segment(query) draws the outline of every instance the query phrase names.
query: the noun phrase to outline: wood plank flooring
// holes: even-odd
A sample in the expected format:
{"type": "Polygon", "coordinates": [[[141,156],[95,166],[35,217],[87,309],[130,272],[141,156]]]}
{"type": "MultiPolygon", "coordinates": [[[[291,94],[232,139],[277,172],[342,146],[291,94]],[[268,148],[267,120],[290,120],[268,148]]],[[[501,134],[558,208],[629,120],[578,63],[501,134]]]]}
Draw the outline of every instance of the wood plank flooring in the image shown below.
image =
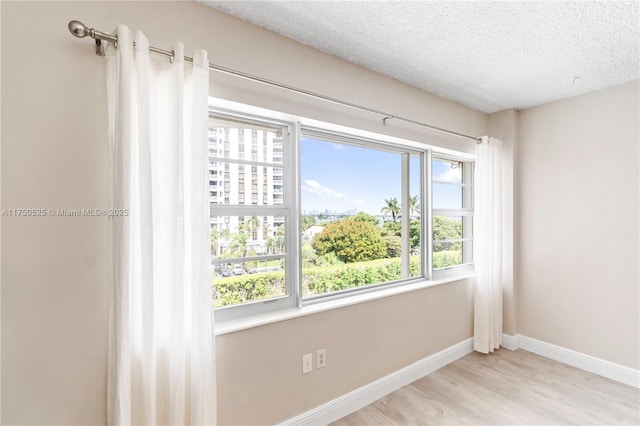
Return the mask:
{"type": "Polygon", "coordinates": [[[513,351],[501,349],[492,354],[485,355],[474,352],[405,387],[392,393],[362,409],[334,422],[331,426],[450,425],[455,424],[492,425],[496,424],[511,425],[613,425],[621,424],[640,425],[640,390],[522,350],[513,351]]]}

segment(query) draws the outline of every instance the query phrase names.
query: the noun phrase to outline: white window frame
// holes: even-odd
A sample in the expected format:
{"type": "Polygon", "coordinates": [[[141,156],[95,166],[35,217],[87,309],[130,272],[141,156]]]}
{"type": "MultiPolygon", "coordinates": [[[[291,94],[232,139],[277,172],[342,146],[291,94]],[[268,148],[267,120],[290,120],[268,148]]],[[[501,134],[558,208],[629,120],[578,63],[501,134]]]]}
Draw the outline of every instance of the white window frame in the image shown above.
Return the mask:
{"type": "MultiPolygon", "coordinates": [[[[424,180],[427,175],[425,169],[431,151],[423,146],[419,147],[397,141],[386,140],[379,135],[375,137],[354,134],[332,129],[330,125],[321,126],[308,124],[301,125],[300,136],[308,136],[324,140],[347,144],[364,148],[386,151],[402,155],[402,185],[401,206],[402,252],[408,255],[402,257],[402,264],[401,268],[403,277],[397,280],[374,284],[301,298],[302,306],[311,305],[341,298],[354,293],[364,293],[386,288],[414,283],[430,279],[431,275],[431,269],[424,252],[421,258],[421,267],[422,275],[417,277],[409,277],[410,226],[408,210],[410,193],[409,183],[410,171],[408,162],[411,155],[419,155],[421,160],[421,191],[420,196],[421,214],[424,210],[425,200],[429,199],[429,188],[424,180]]],[[[425,231],[421,215],[421,247],[426,247],[425,238],[429,233],[425,231]]],[[[427,222],[426,226],[430,229],[431,224],[427,222]]]]}
{"type": "MultiPolygon", "coordinates": [[[[432,217],[445,211],[432,209],[432,157],[469,162],[475,161],[472,155],[433,146],[420,142],[403,139],[301,117],[211,97],[209,114],[231,119],[287,128],[287,133],[283,135],[284,203],[285,214],[276,214],[285,217],[286,227],[285,279],[287,295],[280,297],[214,308],[216,322],[234,321],[281,311],[299,310],[310,305],[320,306],[324,303],[367,293],[373,293],[392,288],[424,283],[434,280],[458,275],[463,278],[473,272],[473,262],[434,271],[432,262],[433,244],[432,217]],[[300,219],[301,215],[300,186],[300,142],[303,132],[308,135],[312,133],[318,136],[331,135],[336,138],[347,138],[350,144],[360,140],[362,146],[377,149],[386,145],[394,152],[402,150],[421,155],[421,193],[420,200],[421,218],[422,276],[355,288],[302,299],[301,288],[302,272],[300,219]]],[[[261,216],[271,209],[258,205],[258,209],[245,209],[257,206],[223,206],[216,215],[261,216]],[[246,213],[253,210],[257,213],[246,213]]],[[[408,209],[408,190],[402,194],[401,206],[408,209]]],[[[409,170],[403,166],[403,181],[408,181],[409,170]]],[[[473,214],[473,209],[464,209],[464,215],[473,214]]],[[[403,232],[407,240],[402,246],[408,245],[409,232],[403,232]]],[[[409,228],[407,214],[402,214],[407,221],[406,228],[409,228]]],[[[456,209],[456,215],[461,216],[460,212],[456,209]]],[[[403,188],[410,186],[403,183],[403,188]]]]}
{"type": "MultiPolygon", "coordinates": [[[[285,254],[277,256],[285,259],[285,295],[264,300],[260,300],[234,305],[223,306],[214,309],[216,321],[229,321],[280,310],[288,309],[300,306],[300,297],[297,284],[299,275],[298,246],[295,236],[299,234],[299,224],[297,218],[298,202],[297,169],[299,126],[295,121],[266,116],[262,114],[257,115],[240,111],[209,107],[209,117],[225,119],[252,124],[283,128],[283,160],[282,164],[284,193],[282,206],[262,205],[223,205],[211,205],[210,209],[215,212],[215,216],[273,216],[285,218],[285,254]]],[[[261,256],[224,259],[230,263],[242,263],[253,260],[264,260],[274,256],[261,256]]],[[[251,167],[257,162],[250,160],[230,160],[236,163],[251,167]]],[[[224,161],[223,157],[217,161],[224,161]]]]}
{"type": "Polygon", "coordinates": [[[433,262],[431,259],[432,273],[433,278],[437,279],[463,273],[469,273],[474,271],[473,243],[474,193],[473,189],[475,164],[473,160],[467,159],[453,155],[434,153],[431,160],[439,160],[455,162],[459,162],[463,167],[462,180],[460,184],[434,180],[431,180],[430,185],[436,184],[458,186],[462,189],[462,208],[440,208],[432,207],[430,210],[432,216],[430,220],[432,224],[433,216],[458,217],[462,217],[462,238],[454,240],[431,241],[431,246],[430,253],[433,254],[433,244],[440,242],[462,242],[462,264],[437,269],[433,269],[433,262]]]}

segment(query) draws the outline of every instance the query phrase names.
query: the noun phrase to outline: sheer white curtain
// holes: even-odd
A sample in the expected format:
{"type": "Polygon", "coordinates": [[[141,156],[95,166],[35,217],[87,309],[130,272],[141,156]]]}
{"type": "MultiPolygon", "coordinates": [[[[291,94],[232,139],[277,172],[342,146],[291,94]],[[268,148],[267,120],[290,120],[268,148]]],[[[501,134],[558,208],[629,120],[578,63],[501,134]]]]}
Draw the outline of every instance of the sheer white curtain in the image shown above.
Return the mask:
{"type": "Polygon", "coordinates": [[[174,63],[163,57],[150,58],[148,41],[142,33],[133,34],[124,26],[118,26],[118,48],[110,44],[107,49],[107,76],[112,208],[128,209],[129,215],[110,220],[110,245],[113,268],[109,340],[108,399],[108,424],[154,425],[159,424],[216,424],[215,366],[211,295],[207,175],[208,63],[206,51],[195,51],[193,65],[183,63],[183,45],[176,45],[174,63]]]}
{"type": "Polygon", "coordinates": [[[484,353],[492,352],[500,346],[502,339],[502,140],[484,136],[481,144],[476,144],[476,157],[474,191],[474,246],[475,268],[474,315],[474,350],[484,353]]]}

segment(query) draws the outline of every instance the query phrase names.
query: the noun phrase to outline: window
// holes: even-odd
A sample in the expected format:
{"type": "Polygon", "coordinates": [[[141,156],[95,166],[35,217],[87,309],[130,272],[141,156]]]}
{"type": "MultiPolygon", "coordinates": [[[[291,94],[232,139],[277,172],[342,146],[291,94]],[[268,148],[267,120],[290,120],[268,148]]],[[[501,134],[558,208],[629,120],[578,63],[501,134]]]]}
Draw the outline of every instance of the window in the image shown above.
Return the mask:
{"type": "Polygon", "coordinates": [[[217,320],[226,320],[343,297],[348,294],[427,280],[447,269],[459,269],[472,264],[472,178],[473,164],[468,156],[443,156],[420,143],[344,129],[292,117],[281,120],[268,113],[256,115],[217,109],[211,111],[209,126],[209,175],[224,177],[217,183],[211,180],[210,207],[213,304],[217,320]]]}
{"type": "Polygon", "coordinates": [[[259,302],[270,301],[275,306],[293,306],[295,294],[293,287],[296,268],[292,256],[288,255],[289,248],[296,245],[289,240],[294,234],[292,208],[294,197],[285,197],[284,187],[292,188],[293,175],[290,165],[285,163],[285,156],[291,162],[293,158],[290,136],[292,130],[289,124],[264,120],[243,118],[212,113],[209,122],[209,145],[227,145],[224,156],[220,157],[209,152],[209,170],[225,170],[224,196],[216,199],[210,198],[211,247],[213,284],[213,307],[221,308],[248,304],[229,317],[245,316],[247,312],[260,311],[259,302]],[[249,135],[255,135],[252,139],[256,144],[261,144],[263,149],[256,149],[257,155],[242,148],[249,135]],[[275,177],[281,178],[282,184],[276,191],[272,182],[275,177]],[[266,180],[258,179],[257,174],[264,174],[266,180]]]}
{"type": "Polygon", "coordinates": [[[433,269],[437,271],[471,263],[473,259],[473,191],[472,183],[473,171],[473,163],[471,162],[434,156],[432,161],[433,215],[433,269]]]}
{"type": "Polygon", "coordinates": [[[315,130],[303,129],[300,144],[300,169],[302,233],[302,300],[313,300],[331,294],[348,292],[370,286],[377,286],[423,276],[420,200],[425,198],[422,189],[422,166],[427,154],[405,147],[315,130]]]}

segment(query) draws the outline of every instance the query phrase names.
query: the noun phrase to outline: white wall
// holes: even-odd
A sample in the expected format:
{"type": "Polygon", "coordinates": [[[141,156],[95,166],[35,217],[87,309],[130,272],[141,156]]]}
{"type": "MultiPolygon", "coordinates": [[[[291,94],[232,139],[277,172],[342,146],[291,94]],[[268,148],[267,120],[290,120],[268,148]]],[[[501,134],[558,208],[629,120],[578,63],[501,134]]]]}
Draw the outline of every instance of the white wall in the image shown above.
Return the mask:
{"type": "MultiPolygon", "coordinates": [[[[145,32],[154,46],[169,48],[174,41],[184,41],[186,51],[204,47],[218,64],[471,135],[486,134],[487,116],[347,63],[192,2],[2,2],[2,171],[2,208],[101,208],[107,205],[107,152],[104,61],[94,55],[92,42],[71,37],[66,28],[68,20],[78,19],[99,30],[110,31],[120,22],[145,32]]],[[[2,424],[105,424],[106,368],[108,301],[107,222],[106,218],[2,217],[2,424]]],[[[271,424],[294,416],[472,336],[472,307],[470,282],[465,281],[217,337],[219,384],[219,419],[221,424],[271,424]],[[323,347],[327,349],[328,367],[303,377],[299,372],[301,355],[323,347]]],[[[445,139],[394,121],[383,127],[380,118],[324,104],[213,73],[212,95],[326,120],[467,151],[474,150],[473,143],[459,139],[445,139]]]]}
{"type": "Polygon", "coordinates": [[[517,246],[518,330],[520,334],[636,369],[640,367],[639,254],[639,168],[639,83],[635,82],[525,110],[519,113],[519,136],[516,160],[517,246]]]}

